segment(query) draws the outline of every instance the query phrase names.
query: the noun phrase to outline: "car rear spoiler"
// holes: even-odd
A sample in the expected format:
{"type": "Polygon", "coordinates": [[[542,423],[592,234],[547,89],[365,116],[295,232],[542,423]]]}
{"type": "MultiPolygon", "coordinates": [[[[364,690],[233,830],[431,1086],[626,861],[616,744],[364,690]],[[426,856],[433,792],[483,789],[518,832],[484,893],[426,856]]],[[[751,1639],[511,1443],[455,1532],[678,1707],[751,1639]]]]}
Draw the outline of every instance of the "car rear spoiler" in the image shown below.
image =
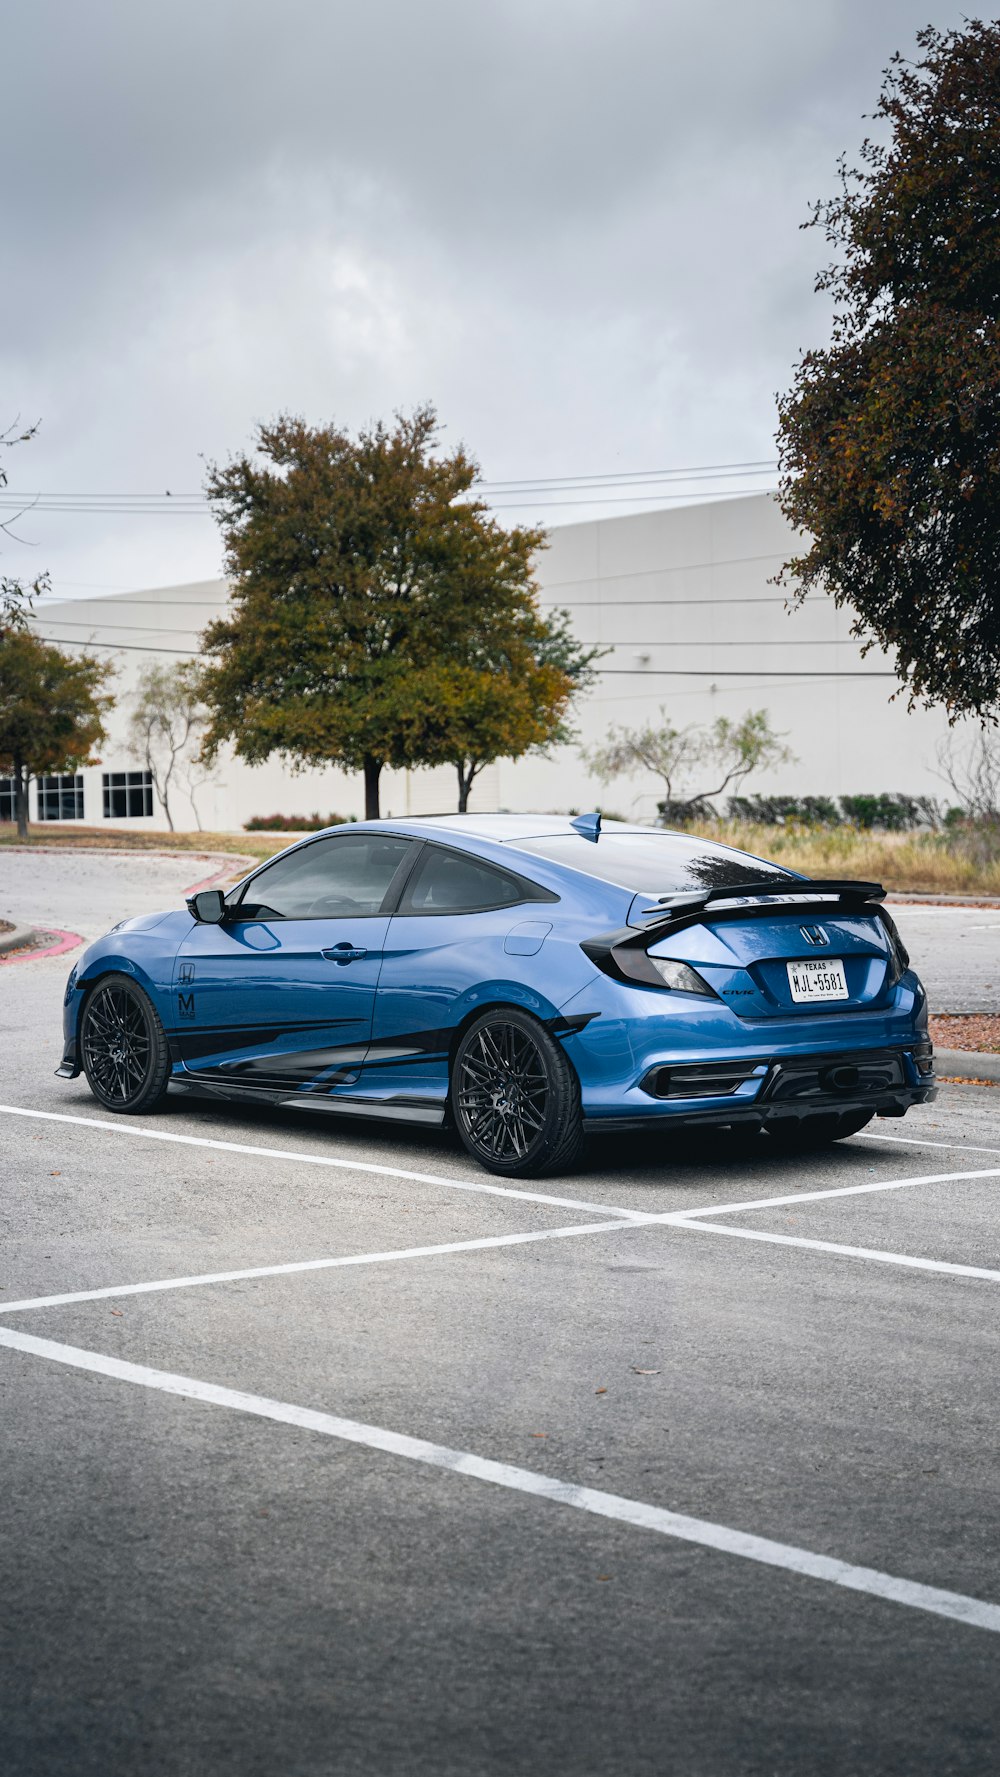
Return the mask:
{"type": "Polygon", "coordinates": [[[755,881],[729,884],[661,897],[653,905],[637,906],[645,897],[635,897],[626,927],[582,941],[581,948],[603,972],[623,981],[648,980],[650,984],[663,984],[643,954],[660,939],[710,918],[721,920],[761,916],[792,908],[798,911],[831,911],[831,901],[845,912],[868,908],[882,920],[898,950],[904,968],[909,962],[891,917],[880,904],[887,891],[878,883],[838,879],[807,879],[791,877],[766,883],[755,881]]]}
{"type": "MultiPolygon", "coordinates": [[[[836,900],[853,907],[884,900],[886,891],[881,884],[847,879],[806,879],[796,876],[764,882],[759,880],[733,883],[658,897],[654,903],[636,907],[645,897],[637,896],[630,909],[629,920],[640,918],[646,931],[653,922],[669,927],[699,917],[715,903],[739,902],[731,911],[742,915],[755,912],[765,913],[779,905],[804,906],[836,900]]],[[[717,912],[731,910],[720,905],[717,912]]]]}

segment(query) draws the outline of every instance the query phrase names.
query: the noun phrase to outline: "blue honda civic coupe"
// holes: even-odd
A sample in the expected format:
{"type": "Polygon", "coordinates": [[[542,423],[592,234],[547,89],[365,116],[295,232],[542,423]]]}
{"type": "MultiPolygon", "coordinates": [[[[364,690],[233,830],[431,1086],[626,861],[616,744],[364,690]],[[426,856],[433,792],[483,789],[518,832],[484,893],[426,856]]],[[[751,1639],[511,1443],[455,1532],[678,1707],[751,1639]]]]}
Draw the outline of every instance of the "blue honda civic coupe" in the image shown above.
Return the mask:
{"type": "Polygon", "coordinates": [[[895,1117],[936,1095],[926,998],[876,883],[808,879],[748,854],[683,833],[602,821],[598,816],[460,816],[339,826],[297,843],[247,876],[232,891],[202,890],[180,910],[125,920],[87,950],[66,984],[62,1078],[85,1074],[95,1096],[109,1111],[151,1111],[171,1088],[330,1113],[455,1127],[468,1152],[492,1173],[534,1177],[572,1168],[589,1133],[641,1128],[661,1136],[691,1125],[752,1126],[786,1149],[819,1145],[853,1134],[877,1115],[895,1117]]]}

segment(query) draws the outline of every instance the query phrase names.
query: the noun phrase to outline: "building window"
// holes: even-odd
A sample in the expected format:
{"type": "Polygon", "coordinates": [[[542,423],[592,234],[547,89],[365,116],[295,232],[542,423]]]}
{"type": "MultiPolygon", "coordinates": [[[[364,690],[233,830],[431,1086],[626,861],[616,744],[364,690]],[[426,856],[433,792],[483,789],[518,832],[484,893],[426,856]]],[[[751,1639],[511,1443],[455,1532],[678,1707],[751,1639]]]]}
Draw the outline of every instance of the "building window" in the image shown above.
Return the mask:
{"type": "Polygon", "coordinates": [[[11,822],[16,819],[16,793],[14,780],[9,777],[0,777],[0,822],[6,821],[11,822]]]}
{"type": "Polygon", "coordinates": [[[103,814],[105,819],[119,819],[141,817],[151,817],[153,813],[153,788],[151,772],[138,770],[107,773],[103,773],[103,814]]]}
{"type": "Polygon", "coordinates": [[[63,821],[84,820],[84,791],[82,773],[43,776],[38,779],[37,814],[38,821],[63,821]]]}

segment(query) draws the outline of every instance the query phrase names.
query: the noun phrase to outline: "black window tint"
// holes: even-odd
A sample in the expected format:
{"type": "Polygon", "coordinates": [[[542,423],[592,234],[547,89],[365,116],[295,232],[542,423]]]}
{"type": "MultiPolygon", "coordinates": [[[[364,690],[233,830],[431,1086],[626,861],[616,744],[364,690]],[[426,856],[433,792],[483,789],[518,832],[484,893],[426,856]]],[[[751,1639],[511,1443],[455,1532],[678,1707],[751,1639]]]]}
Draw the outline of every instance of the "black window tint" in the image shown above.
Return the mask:
{"type": "Polygon", "coordinates": [[[151,772],[140,770],[103,773],[103,817],[112,819],[142,817],[151,817],[153,813],[153,786],[151,772]]]}
{"type": "Polygon", "coordinates": [[[596,843],[581,836],[563,835],[518,841],[517,847],[637,893],[664,894],[750,882],[768,882],[795,874],[740,852],[691,836],[664,832],[616,833],[604,831],[596,843]]]}
{"type": "Polygon", "coordinates": [[[59,822],[84,819],[84,788],[82,774],[43,775],[38,781],[37,800],[37,817],[39,821],[49,820],[59,822]]]}
{"type": "Polygon", "coordinates": [[[505,907],[527,900],[555,898],[521,879],[469,855],[428,844],[417,864],[404,892],[400,913],[467,913],[505,907]]]}
{"type": "Polygon", "coordinates": [[[248,885],[235,912],[237,918],[317,918],[378,913],[388,889],[412,842],[374,832],[321,839],[275,861],[256,875],[248,885]]]}

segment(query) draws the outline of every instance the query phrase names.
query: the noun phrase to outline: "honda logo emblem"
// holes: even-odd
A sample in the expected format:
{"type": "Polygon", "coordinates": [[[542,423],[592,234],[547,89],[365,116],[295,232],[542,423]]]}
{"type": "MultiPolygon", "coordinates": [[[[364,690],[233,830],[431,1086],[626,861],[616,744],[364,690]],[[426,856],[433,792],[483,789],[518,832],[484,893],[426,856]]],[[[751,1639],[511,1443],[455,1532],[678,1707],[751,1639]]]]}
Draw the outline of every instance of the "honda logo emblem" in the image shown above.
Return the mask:
{"type": "Polygon", "coordinates": [[[817,925],[804,925],[799,928],[803,937],[810,945],[825,946],[829,944],[829,939],[824,929],[817,925]]]}

